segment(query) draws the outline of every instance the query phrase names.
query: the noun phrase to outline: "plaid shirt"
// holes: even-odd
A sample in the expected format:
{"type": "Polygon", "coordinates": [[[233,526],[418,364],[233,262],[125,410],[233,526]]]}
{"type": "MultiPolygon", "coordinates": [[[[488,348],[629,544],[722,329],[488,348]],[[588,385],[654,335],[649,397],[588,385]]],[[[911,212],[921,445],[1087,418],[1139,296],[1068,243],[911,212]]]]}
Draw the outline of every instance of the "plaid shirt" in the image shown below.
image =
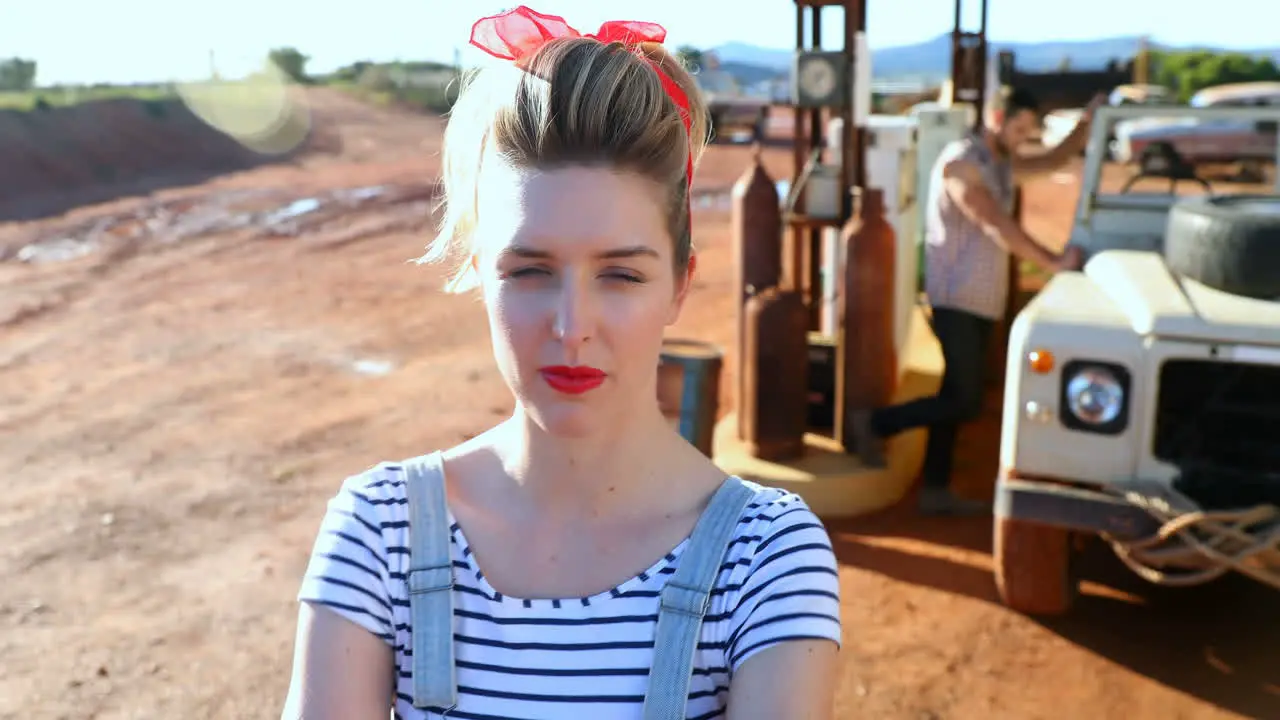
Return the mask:
{"type": "Polygon", "coordinates": [[[973,133],[948,145],[941,154],[932,172],[925,223],[925,290],[932,306],[964,311],[994,320],[1003,316],[1008,293],[1008,252],[984,234],[978,226],[965,216],[945,189],[942,175],[944,166],[953,159],[969,161],[979,167],[988,190],[1006,212],[1012,212],[1014,185],[1011,162],[996,158],[980,134],[973,133]]]}

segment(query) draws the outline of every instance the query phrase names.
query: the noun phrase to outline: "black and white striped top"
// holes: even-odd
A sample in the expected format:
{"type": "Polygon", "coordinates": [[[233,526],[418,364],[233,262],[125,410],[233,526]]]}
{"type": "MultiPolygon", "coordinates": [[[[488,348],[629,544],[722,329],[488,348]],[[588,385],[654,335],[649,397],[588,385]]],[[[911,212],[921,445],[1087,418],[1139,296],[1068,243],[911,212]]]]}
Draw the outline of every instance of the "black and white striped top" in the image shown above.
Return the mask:
{"type": "MultiPolygon", "coordinates": [[[[476,565],[464,534],[450,513],[453,564],[456,570],[455,604],[458,705],[447,717],[462,720],[639,719],[652,659],[660,590],[679,564],[687,539],[640,574],[605,592],[582,598],[522,600],[495,592],[476,565]]],[[[797,495],[762,487],[745,511],[716,582],[693,665],[688,718],[723,717],[732,673],[747,658],[770,645],[798,638],[841,639],[837,570],[830,539],[821,522],[797,495]]],[[[405,573],[408,565],[408,509],[404,471],[398,465],[384,464],[347,480],[329,504],[298,599],[324,605],[377,635],[394,648],[398,674],[395,717],[411,720],[442,717],[412,707],[410,617],[405,573]]]]}

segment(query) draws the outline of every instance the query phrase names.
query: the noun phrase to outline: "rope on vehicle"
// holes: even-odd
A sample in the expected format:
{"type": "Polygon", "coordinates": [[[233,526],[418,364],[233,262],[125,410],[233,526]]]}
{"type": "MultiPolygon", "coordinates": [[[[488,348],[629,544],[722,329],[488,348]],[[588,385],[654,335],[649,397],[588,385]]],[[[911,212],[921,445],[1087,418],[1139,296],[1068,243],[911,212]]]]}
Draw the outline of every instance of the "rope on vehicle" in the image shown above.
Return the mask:
{"type": "Polygon", "coordinates": [[[1266,504],[1243,510],[1209,511],[1199,509],[1194,501],[1168,486],[1150,491],[1132,490],[1122,494],[1127,501],[1144,510],[1162,524],[1152,536],[1138,540],[1121,540],[1104,535],[1121,561],[1142,578],[1158,585],[1181,587],[1202,584],[1216,579],[1233,570],[1280,590],[1280,508],[1266,504]],[[1210,561],[1205,569],[1166,572],[1159,567],[1195,560],[1197,555],[1210,561]]]}

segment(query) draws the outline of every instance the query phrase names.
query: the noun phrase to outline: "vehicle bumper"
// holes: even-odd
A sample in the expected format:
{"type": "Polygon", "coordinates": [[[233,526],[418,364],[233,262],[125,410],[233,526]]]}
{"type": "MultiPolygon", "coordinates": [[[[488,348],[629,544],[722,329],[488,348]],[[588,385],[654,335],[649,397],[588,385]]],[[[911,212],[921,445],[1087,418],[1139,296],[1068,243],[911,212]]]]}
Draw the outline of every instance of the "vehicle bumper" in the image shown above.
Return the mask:
{"type": "MultiPolygon", "coordinates": [[[[1085,488],[1073,487],[1049,480],[1036,480],[1003,475],[997,485],[994,513],[997,518],[1040,524],[1078,533],[1106,536],[1120,545],[1154,538],[1162,528],[1160,522],[1146,511],[1115,495],[1085,488]]],[[[1224,568],[1224,563],[1183,542],[1175,535],[1157,546],[1133,551],[1133,559],[1145,567],[1184,573],[1224,568]]],[[[1237,557],[1245,558],[1233,568],[1280,589],[1280,549],[1269,547],[1258,552],[1251,550],[1237,557]]],[[[1217,551],[1226,556],[1235,556],[1249,547],[1233,540],[1217,546],[1217,551]]],[[[1199,579],[1179,578],[1177,584],[1191,585],[1209,581],[1219,575],[1210,572],[1199,579]]]]}
{"type": "Polygon", "coordinates": [[[1012,475],[1001,478],[997,485],[994,509],[996,517],[1048,525],[1076,532],[1108,535],[1117,540],[1136,540],[1152,536],[1160,527],[1159,521],[1144,510],[1112,494],[1049,482],[1024,479],[1012,475]]]}

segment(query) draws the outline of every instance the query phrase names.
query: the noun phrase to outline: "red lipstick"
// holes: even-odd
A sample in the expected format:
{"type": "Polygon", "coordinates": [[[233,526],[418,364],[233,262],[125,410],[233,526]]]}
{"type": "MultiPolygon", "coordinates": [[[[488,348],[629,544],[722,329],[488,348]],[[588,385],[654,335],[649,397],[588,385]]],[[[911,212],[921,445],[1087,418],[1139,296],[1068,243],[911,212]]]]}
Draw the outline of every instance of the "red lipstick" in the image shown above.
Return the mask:
{"type": "Polygon", "coordinates": [[[586,366],[549,366],[541,368],[539,372],[550,387],[559,392],[576,395],[585,393],[600,386],[606,378],[606,373],[598,369],[586,366]]]}

